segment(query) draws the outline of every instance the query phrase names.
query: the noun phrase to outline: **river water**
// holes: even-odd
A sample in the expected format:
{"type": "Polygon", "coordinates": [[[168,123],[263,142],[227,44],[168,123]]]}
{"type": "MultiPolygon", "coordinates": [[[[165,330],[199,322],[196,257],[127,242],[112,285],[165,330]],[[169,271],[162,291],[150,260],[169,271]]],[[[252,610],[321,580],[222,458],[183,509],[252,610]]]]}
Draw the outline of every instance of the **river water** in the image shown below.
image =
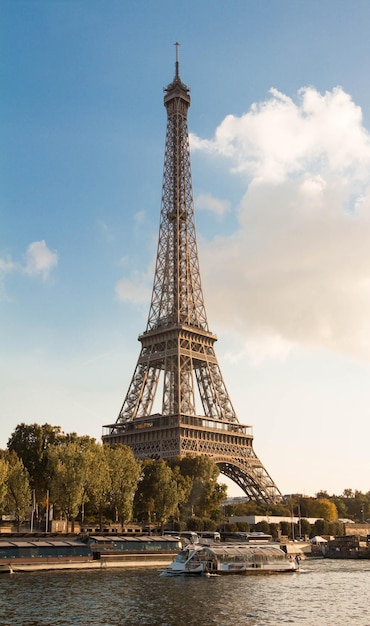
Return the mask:
{"type": "Polygon", "coordinates": [[[0,578],[0,626],[117,626],[275,626],[289,624],[300,626],[370,626],[370,561],[355,561],[312,559],[302,562],[299,573],[264,576],[238,576],[205,578],[160,578],[158,570],[117,570],[2,574],[0,578]]]}

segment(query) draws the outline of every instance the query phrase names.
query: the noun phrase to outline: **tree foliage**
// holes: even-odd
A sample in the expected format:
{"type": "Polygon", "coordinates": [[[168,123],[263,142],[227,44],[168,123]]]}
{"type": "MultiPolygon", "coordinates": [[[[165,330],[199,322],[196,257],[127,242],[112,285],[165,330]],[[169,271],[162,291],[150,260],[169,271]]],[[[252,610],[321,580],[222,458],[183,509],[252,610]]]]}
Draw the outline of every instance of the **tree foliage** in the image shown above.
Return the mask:
{"type": "Polygon", "coordinates": [[[185,512],[190,516],[195,515],[202,518],[208,515],[212,516],[212,512],[218,511],[222,501],[227,497],[227,486],[218,484],[218,478],[220,473],[219,469],[209,456],[195,456],[187,455],[184,457],[175,459],[171,464],[173,468],[178,467],[181,475],[189,480],[191,484],[190,492],[186,503],[185,512]]]}
{"type": "Polygon", "coordinates": [[[23,463],[13,451],[8,454],[7,489],[5,497],[6,503],[6,507],[9,513],[14,513],[18,531],[19,531],[21,523],[25,520],[30,508],[31,500],[31,492],[28,472],[23,463]]]}
{"type": "Polygon", "coordinates": [[[103,515],[110,501],[111,495],[111,466],[109,453],[110,449],[97,443],[93,443],[85,452],[85,473],[86,481],[84,487],[84,491],[83,510],[85,510],[85,504],[89,503],[90,514],[93,511],[98,516],[100,531],[103,527],[103,515]]]}
{"type": "Polygon", "coordinates": [[[134,498],[134,508],[136,516],[140,519],[146,520],[150,524],[154,522],[163,526],[176,511],[179,503],[177,485],[171,469],[164,460],[156,461],[149,460],[144,462],[142,472],[134,498]]]}
{"type": "Polygon", "coordinates": [[[338,514],[337,509],[334,503],[327,498],[319,498],[317,499],[313,499],[310,505],[310,516],[313,517],[321,518],[327,521],[332,521],[338,519],[338,514]]]}
{"type": "Polygon", "coordinates": [[[202,518],[194,515],[187,521],[187,525],[188,529],[195,532],[204,530],[204,523],[202,518]]]}
{"type": "Polygon", "coordinates": [[[8,490],[7,481],[8,476],[9,472],[9,464],[4,455],[0,455],[0,510],[3,510],[6,495],[8,490]]]}
{"type": "MultiPolygon", "coordinates": [[[[31,501],[29,489],[34,489],[42,514],[45,503],[46,491],[50,491],[50,499],[55,511],[73,520],[78,516],[82,522],[85,517],[98,520],[102,529],[104,519],[126,522],[134,515],[137,520],[163,525],[169,520],[174,527],[184,527],[186,522],[198,524],[197,519],[209,526],[225,524],[227,517],[255,515],[300,517],[300,524],[293,529],[291,522],[279,530],[287,535],[297,534],[298,530],[303,534],[335,534],[344,530],[338,518],[362,522],[370,519],[370,493],[346,488],[341,495],[330,495],[323,489],[314,498],[293,493],[288,501],[272,505],[255,501],[240,502],[221,506],[227,495],[226,487],[219,482],[219,469],[209,457],[188,455],[171,461],[147,461],[142,464],[135,459],[131,449],[121,445],[112,447],[104,446],[88,436],[79,436],[75,433],[64,434],[59,426],[20,423],[9,438],[7,451],[0,451],[0,512],[16,511],[19,522],[25,517],[31,501]],[[317,526],[313,529],[306,518],[318,518],[317,526]]],[[[239,531],[245,522],[238,522],[239,531]]]]}
{"type": "Polygon", "coordinates": [[[49,479],[48,453],[50,446],[54,446],[60,444],[65,437],[62,432],[60,426],[52,426],[47,423],[41,426],[35,423],[30,425],[21,422],[15,429],[8,441],[7,447],[10,452],[15,452],[28,471],[31,489],[35,489],[36,494],[36,498],[38,502],[44,501],[49,479]]]}
{"type": "Polygon", "coordinates": [[[107,446],[103,446],[104,455],[107,457],[110,476],[110,503],[115,509],[117,518],[123,523],[128,521],[132,518],[134,494],[136,492],[141,471],[141,463],[136,460],[131,449],[123,445],[118,445],[111,448],[107,446]]]}
{"type": "Polygon", "coordinates": [[[65,441],[59,445],[51,447],[49,451],[50,489],[50,497],[53,502],[58,505],[68,520],[73,520],[75,519],[84,500],[86,472],[87,472],[87,458],[77,442],[69,442],[65,441]]]}

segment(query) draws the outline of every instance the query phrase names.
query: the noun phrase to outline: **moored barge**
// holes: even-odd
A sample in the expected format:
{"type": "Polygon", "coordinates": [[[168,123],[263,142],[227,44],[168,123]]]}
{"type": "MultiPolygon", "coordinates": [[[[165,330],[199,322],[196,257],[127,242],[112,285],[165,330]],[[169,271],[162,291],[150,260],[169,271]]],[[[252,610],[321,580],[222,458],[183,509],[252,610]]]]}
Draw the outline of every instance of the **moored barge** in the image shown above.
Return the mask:
{"type": "Polygon", "coordinates": [[[338,538],[326,542],[323,547],[323,555],[325,558],[338,559],[370,559],[370,534],[365,539],[355,535],[347,535],[349,536],[336,537],[338,538]]]}
{"type": "Polygon", "coordinates": [[[175,538],[160,536],[119,536],[109,537],[94,535],[83,540],[79,538],[40,538],[36,537],[0,539],[0,573],[28,572],[48,570],[120,568],[137,567],[165,567],[177,553],[181,547],[181,543],[175,538]]]}

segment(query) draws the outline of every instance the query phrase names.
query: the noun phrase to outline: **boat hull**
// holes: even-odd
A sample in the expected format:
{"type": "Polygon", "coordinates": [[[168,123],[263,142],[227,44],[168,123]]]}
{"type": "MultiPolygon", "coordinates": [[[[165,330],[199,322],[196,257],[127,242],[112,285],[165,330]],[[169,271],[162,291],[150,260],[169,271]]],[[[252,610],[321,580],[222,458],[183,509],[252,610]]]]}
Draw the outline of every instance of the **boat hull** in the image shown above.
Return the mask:
{"type": "Polygon", "coordinates": [[[10,563],[2,563],[0,566],[0,573],[26,572],[47,571],[70,570],[97,569],[124,568],[136,568],[140,567],[151,568],[159,568],[167,566],[171,557],[168,555],[159,556],[154,554],[152,559],[150,555],[137,556],[139,555],[125,555],[124,557],[118,558],[102,558],[98,560],[89,559],[85,560],[64,561],[60,559],[54,560],[26,561],[22,560],[18,561],[15,560],[10,563]]]}

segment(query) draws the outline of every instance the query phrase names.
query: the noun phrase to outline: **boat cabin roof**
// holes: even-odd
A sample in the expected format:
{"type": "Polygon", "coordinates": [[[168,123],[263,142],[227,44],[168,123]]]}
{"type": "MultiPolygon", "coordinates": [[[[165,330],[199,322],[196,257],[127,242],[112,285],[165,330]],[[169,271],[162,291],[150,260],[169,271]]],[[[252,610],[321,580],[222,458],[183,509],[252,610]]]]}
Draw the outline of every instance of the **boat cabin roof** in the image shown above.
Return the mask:
{"type": "Polygon", "coordinates": [[[226,558],[238,557],[244,559],[252,558],[256,556],[260,556],[266,558],[284,558],[286,557],[285,553],[276,546],[260,545],[239,545],[231,544],[233,545],[217,544],[218,545],[202,546],[202,550],[219,558],[221,557],[226,558]]]}
{"type": "Polygon", "coordinates": [[[172,545],[178,545],[179,539],[171,536],[153,536],[155,535],[145,536],[142,535],[138,536],[123,536],[114,534],[110,536],[98,535],[90,535],[89,540],[91,544],[91,542],[103,544],[120,543],[130,543],[134,542],[139,543],[147,543],[149,542],[156,543],[159,541],[168,543],[172,545]]]}
{"type": "Polygon", "coordinates": [[[44,540],[46,539],[39,540],[35,538],[31,540],[23,540],[15,539],[10,541],[0,539],[0,548],[6,548],[15,547],[19,548],[40,547],[53,547],[70,546],[74,547],[79,546],[86,546],[83,542],[76,540],[70,540],[52,539],[44,540]]]}

